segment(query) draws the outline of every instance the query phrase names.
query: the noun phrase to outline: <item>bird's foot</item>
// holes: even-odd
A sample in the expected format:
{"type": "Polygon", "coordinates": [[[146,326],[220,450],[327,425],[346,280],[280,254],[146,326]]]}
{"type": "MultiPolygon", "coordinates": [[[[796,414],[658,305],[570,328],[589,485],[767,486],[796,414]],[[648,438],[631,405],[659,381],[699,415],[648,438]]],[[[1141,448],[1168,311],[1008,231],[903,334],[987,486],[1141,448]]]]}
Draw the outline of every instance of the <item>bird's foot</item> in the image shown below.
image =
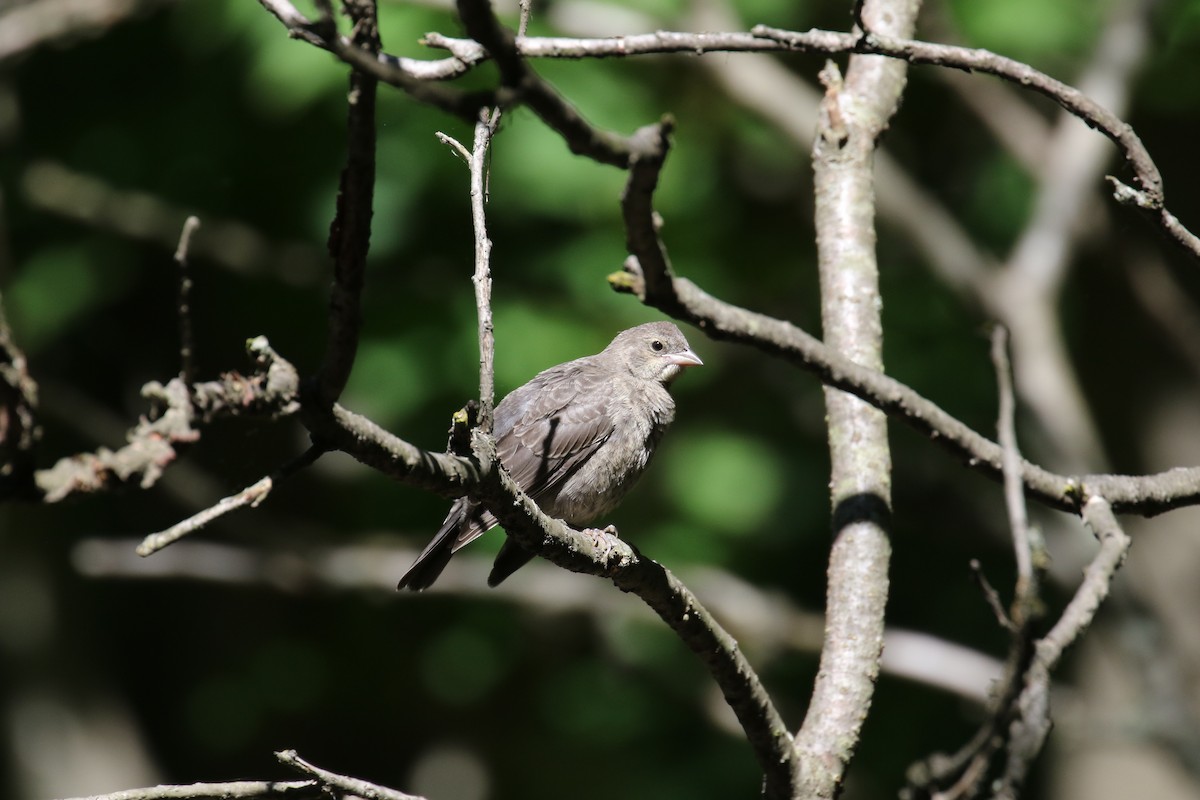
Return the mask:
{"type": "Polygon", "coordinates": [[[589,536],[597,548],[603,552],[603,558],[607,561],[612,554],[616,546],[615,542],[620,540],[616,527],[610,524],[603,529],[591,528],[584,529],[582,532],[589,536]]]}

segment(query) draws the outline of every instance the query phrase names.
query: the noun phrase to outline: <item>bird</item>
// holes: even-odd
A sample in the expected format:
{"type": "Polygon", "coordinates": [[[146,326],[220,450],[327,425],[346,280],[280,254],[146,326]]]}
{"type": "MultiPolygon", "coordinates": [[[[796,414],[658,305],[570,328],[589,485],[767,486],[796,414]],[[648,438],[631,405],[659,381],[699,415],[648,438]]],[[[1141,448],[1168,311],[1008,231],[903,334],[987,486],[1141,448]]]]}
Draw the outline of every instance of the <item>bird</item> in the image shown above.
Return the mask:
{"type": "MultiPolygon", "coordinates": [[[[671,322],[651,322],[623,330],[599,353],[550,367],[504,397],[495,409],[493,432],[498,460],[516,483],[546,513],[574,526],[583,526],[612,511],[647,467],[665,431],[674,418],[675,402],[667,389],[685,368],[703,365],[679,328],[671,322]]],[[[498,524],[496,518],[476,501],[464,496],[454,503],[439,530],[400,580],[397,588],[418,591],[431,587],[454,553],[498,524]]],[[[509,536],[499,552],[487,581],[493,588],[534,557],[509,536]]]]}

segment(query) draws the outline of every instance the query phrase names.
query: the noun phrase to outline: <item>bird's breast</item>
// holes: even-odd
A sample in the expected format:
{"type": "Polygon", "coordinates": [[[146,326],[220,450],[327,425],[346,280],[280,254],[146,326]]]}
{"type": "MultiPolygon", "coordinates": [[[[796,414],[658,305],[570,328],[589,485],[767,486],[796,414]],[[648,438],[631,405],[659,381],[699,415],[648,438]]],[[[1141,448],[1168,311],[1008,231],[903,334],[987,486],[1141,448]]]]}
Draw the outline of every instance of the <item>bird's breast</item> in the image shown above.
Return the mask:
{"type": "Polygon", "coordinates": [[[613,422],[613,432],[599,449],[566,481],[554,500],[552,514],[574,525],[587,524],[612,511],[648,466],[658,444],[674,416],[674,403],[668,392],[658,383],[648,385],[616,386],[610,396],[608,412],[613,422]]]}

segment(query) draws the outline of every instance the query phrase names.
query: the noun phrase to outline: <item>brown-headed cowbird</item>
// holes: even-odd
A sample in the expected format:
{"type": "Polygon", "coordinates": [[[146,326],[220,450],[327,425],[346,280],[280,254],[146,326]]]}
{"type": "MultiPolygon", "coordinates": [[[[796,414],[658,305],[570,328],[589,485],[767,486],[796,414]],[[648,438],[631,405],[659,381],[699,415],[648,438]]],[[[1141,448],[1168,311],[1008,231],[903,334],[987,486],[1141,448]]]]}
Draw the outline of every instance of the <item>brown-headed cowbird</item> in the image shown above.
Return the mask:
{"type": "MultiPolygon", "coordinates": [[[[647,466],[658,443],[673,418],[675,404],[667,388],[686,366],[702,365],[677,326],[668,322],[654,322],[624,330],[602,352],[549,368],[506,396],[495,408],[494,432],[499,460],[511,477],[546,513],[575,526],[586,524],[613,510],[647,466]]],[[[498,524],[494,516],[473,500],[464,497],[456,501],[436,535],[399,582],[399,588],[421,590],[431,586],[455,552],[498,524]]],[[[511,538],[505,541],[487,580],[494,587],[533,557],[511,538]]]]}

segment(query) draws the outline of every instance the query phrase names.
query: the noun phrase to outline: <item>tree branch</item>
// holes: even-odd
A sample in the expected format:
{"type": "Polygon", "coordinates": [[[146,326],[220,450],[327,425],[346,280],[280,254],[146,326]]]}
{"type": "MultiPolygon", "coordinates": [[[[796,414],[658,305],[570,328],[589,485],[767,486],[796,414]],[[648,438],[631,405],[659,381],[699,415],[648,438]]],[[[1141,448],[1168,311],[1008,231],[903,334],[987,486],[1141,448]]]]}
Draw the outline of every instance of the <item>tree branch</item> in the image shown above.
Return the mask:
{"type": "Polygon", "coordinates": [[[0,297],[0,500],[12,497],[26,497],[37,494],[34,476],[34,452],[36,443],[40,436],[40,428],[37,421],[38,387],[30,373],[25,355],[15,341],[0,297]]]}
{"type": "MultiPolygon", "coordinates": [[[[347,160],[341,175],[335,215],[330,228],[328,248],[334,263],[328,334],[325,354],[316,378],[316,401],[326,406],[336,401],[347,383],[355,360],[362,321],[361,296],[370,241],[375,173],[377,78],[360,70],[352,70],[348,95],[347,160]]],[[[378,53],[380,46],[375,0],[344,0],[345,8],[353,23],[352,46],[370,53],[378,53]]]]}
{"type": "MultiPolygon", "coordinates": [[[[596,58],[675,53],[702,54],[716,52],[773,52],[783,48],[801,52],[831,55],[853,53],[881,55],[915,64],[925,64],[991,74],[1044,95],[1116,143],[1133,172],[1135,187],[1109,177],[1117,201],[1141,209],[1175,243],[1196,259],[1200,259],[1200,240],[1166,210],[1161,177],[1156,165],[1138,136],[1129,125],[1084,93],[1021,62],[988,51],[880,35],[874,32],[864,35],[818,30],[796,33],[759,24],[748,33],[736,32],[699,33],[661,32],[597,39],[554,37],[525,37],[515,42],[516,52],[527,58],[596,58]]],[[[477,64],[486,57],[486,51],[465,41],[429,33],[424,40],[429,45],[450,49],[462,64],[477,64]]]]}
{"type": "Polygon", "coordinates": [[[103,491],[135,482],[146,489],[157,482],[166,467],[176,459],[179,449],[199,440],[201,427],[219,418],[254,415],[275,418],[292,414],[297,410],[298,375],[293,367],[272,351],[263,337],[248,342],[248,350],[256,361],[256,371],[248,377],[233,372],[224,374],[218,380],[188,384],[177,377],[163,385],[153,381],[142,388],[142,395],[152,402],[152,412],[127,434],[127,445],[115,451],[106,448],[61,459],[51,468],[38,471],[35,476],[37,500],[53,504],[74,495],[103,491]]]}
{"type": "Polygon", "coordinates": [[[249,780],[221,783],[198,783],[186,785],[163,785],[145,788],[124,790],[111,793],[70,799],[75,800],[328,800],[329,796],[325,788],[316,781],[258,781],[249,780]]]}
{"type": "Polygon", "coordinates": [[[304,453],[235,495],[224,498],[212,506],[178,523],[163,531],[146,536],[136,549],[138,556],[149,556],[190,534],[202,529],[215,520],[235,510],[246,507],[256,508],[267,498],[276,484],[298,471],[309,466],[327,451],[319,445],[313,445],[304,453]]]}
{"type": "MultiPolygon", "coordinates": [[[[833,544],[829,556],[825,635],[813,695],[795,743],[806,797],[831,798],[838,794],[871,705],[880,669],[889,586],[892,468],[885,415],[856,396],[828,387],[824,391],[829,446],[833,544]]],[[[825,88],[813,150],[815,217],[822,325],[827,346],[852,362],[881,371],[883,336],[875,224],[874,158],[878,140],[899,104],[905,82],[906,64],[856,55],[849,60],[845,81],[832,61],[820,73],[825,88]]],[[[913,30],[920,0],[870,0],[855,5],[856,24],[906,36],[913,30]]]]}
{"type": "Polygon", "coordinates": [[[504,87],[515,95],[499,105],[504,106],[516,101],[523,103],[536,113],[546,125],[560,134],[573,153],[586,156],[602,163],[625,168],[636,155],[636,142],[593,126],[547,82],[528,66],[520,52],[515,35],[496,20],[489,0],[457,0],[459,15],[466,30],[497,63],[504,87]]]}
{"type": "Polygon", "coordinates": [[[1119,525],[1108,502],[1103,497],[1091,497],[1083,507],[1083,519],[1100,541],[1100,548],[1084,573],[1084,580],[1050,632],[1037,642],[1016,707],[1018,713],[1011,726],[1007,761],[1004,772],[993,792],[994,800],[1017,800],[1033,762],[1043,747],[1051,726],[1049,711],[1050,674],[1057,666],[1063,653],[1091,624],[1100,605],[1107,596],[1116,572],[1122,564],[1132,541],[1119,525]]]}
{"type": "MultiPolygon", "coordinates": [[[[685,277],[670,279],[671,293],[665,299],[648,294],[638,254],[625,263],[625,270],[609,276],[610,285],[618,292],[632,293],[644,303],[699,327],[714,339],[744,343],[814,373],[823,383],[854,394],[925,435],[962,459],[967,466],[997,480],[1002,476],[1003,452],[999,445],[976,432],[908,386],[883,373],[856,364],[834,352],[816,338],[791,323],[735,306],[709,295],[685,277]]],[[[1059,475],[1021,458],[1021,473],[1026,493],[1050,507],[1078,513],[1086,496],[1103,495],[1116,511],[1150,516],[1180,507],[1200,504],[1200,467],[1182,467],[1150,475],[1089,474],[1078,476],[1059,475]]]]}

